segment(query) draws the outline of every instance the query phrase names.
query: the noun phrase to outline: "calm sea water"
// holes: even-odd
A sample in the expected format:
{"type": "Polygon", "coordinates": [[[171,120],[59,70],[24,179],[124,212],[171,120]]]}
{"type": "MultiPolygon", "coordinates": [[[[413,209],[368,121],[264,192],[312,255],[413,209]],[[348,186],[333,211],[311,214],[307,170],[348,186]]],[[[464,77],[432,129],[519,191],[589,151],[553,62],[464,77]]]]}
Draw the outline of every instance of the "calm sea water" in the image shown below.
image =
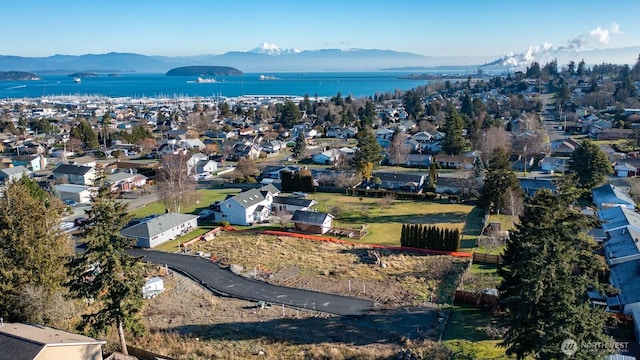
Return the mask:
{"type": "Polygon", "coordinates": [[[43,96],[66,95],[99,95],[111,97],[154,97],[167,96],[171,97],[184,96],[217,96],[234,97],[244,95],[293,95],[302,96],[307,94],[311,97],[318,96],[333,96],[340,92],[344,98],[349,95],[356,97],[373,96],[377,93],[393,92],[397,90],[408,90],[426,84],[426,80],[411,80],[398,78],[409,72],[381,72],[325,73],[247,73],[242,76],[216,77],[216,83],[197,83],[195,77],[169,77],[162,74],[149,74],[127,73],[112,77],[102,74],[96,77],[85,78],[79,83],[74,83],[73,78],[66,75],[38,75],[43,79],[39,81],[0,81],[0,99],[13,98],[35,98],[43,96]],[[268,79],[261,80],[259,75],[264,75],[268,79]]]}

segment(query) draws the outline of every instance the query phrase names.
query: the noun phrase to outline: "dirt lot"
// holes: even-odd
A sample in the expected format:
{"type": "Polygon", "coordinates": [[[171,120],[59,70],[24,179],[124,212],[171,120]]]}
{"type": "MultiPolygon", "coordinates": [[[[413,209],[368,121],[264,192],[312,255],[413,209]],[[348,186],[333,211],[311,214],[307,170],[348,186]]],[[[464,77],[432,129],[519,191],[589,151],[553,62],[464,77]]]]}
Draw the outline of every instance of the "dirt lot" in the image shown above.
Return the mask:
{"type": "Polygon", "coordinates": [[[449,303],[457,279],[465,264],[445,256],[429,256],[383,251],[379,253],[380,264],[371,263],[374,258],[366,247],[337,244],[255,234],[225,234],[212,241],[197,244],[192,251],[210,255],[219,261],[241,266],[245,276],[255,277],[274,284],[372,299],[381,305],[374,313],[360,317],[338,317],[316,312],[300,311],[274,304],[264,308],[253,302],[217,297],[186,278],[174,273],[165,277],[165,293],[147,302],[145,320],[150,330],[149,337],[137,340],[135,345],[169,356],[182,359],[205,359],[210,358],[233,359],[255,358],[270,359],[337,359],[346,358],[379,359],[388,358],[404,347],[409,346],[418,348],[432,346],[430,340],[437,340],[442,326],[440,318],[446,313],[438,310],[440,305],[449,303]]]}

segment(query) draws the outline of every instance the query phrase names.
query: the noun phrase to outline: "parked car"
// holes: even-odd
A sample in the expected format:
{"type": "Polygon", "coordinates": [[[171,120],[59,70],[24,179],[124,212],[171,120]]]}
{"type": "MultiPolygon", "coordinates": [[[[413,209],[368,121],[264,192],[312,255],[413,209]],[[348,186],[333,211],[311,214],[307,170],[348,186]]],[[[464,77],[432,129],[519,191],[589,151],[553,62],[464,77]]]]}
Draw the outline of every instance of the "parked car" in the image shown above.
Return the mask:
{"type": "Polygon", "coordinates": [[[71,200],[64,200],[64,203],[69,206],[73,207],[77,205],[77,203],[75,201],[71,200]]]}

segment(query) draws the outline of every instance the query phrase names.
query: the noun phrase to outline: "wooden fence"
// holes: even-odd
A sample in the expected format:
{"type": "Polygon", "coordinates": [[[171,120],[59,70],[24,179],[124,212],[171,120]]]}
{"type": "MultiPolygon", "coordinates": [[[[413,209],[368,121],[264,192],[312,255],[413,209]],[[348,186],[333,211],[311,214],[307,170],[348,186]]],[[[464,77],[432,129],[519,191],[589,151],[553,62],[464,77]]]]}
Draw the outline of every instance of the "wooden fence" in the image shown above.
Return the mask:
{"type": "Polygon", "coordinates": [[[497,306],[498,301],[498,297],[495,295],[483,293],[478,293],[461,290],[456,290],[454,297],[454,302],[469,304],[473,305],[477,307],[488,307],[493,308],[497,306]]]}
{"type": "Polygon", "coordinates": [[[501,255],[490,254],[486,253],[480,253],[474,252],[473,255],[473,263],[486,264],[491,264],[500,265],[504,264],[504,260],[501,255]]]}

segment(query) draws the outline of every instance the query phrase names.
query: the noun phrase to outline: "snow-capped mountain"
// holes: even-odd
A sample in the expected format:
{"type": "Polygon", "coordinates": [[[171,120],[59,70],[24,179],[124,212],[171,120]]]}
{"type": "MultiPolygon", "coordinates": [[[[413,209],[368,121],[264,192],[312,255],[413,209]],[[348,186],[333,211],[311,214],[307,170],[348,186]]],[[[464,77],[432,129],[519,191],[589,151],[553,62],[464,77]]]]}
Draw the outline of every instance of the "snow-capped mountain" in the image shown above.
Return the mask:
{"type": "Polygon", "coordinates": [[[270,55],[275,56],[275,55],[288,54],[300,53],[302,50],[294,49],[282,49],[276,45],[264,42],[257,47],[247,52],[253,53],[270,55]]]}

